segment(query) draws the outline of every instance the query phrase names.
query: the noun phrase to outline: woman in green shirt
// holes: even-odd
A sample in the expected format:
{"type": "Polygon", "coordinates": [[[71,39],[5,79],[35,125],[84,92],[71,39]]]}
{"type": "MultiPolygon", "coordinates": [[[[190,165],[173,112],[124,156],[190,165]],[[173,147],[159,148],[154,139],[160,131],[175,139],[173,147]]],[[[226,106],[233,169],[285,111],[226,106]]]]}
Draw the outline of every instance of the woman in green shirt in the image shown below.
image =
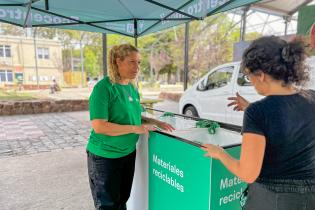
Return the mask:
{"type": "Polygon", "coordinates": [[[92,123],[92,129],[87,146],[88,168],[90,186],[94,203],[96,209],[117,210],[125,210],[127,201],[129,197],[131,189],[135,166],[136,144],[140,134],[147,134],[154,129],[152,123],[167,131],[171,131],[175,129],[169,124],[154,119],[141,117],[141,110],[139,93],[135,87],[135,80],[139,71],[140,59],[139,49],[127,44],[112,47],[109,57],[109,77],[106,77],[97,83],[94,88],[89,100],[90,116],[92,123]],[[147,124],[141,124],[144,120],[147,124]]]}

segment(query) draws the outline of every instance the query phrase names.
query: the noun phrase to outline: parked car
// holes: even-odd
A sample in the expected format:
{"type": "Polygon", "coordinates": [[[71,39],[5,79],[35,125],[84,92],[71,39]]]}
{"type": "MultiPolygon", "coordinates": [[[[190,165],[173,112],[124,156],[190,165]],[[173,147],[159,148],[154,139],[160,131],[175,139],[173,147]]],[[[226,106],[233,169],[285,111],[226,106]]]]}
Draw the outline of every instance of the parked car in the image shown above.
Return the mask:
{"type": "MultiPolygon", "coordinates": [[[[235,112],[232,107],[227,107],[229,102],[226,98],[233,96],[238,92],[250,102],[255,101],[262,98],[263,96],[257,94],[246,75],[240,72],[240,62],[234,62],[221,65],[211,70],[192,86],[184,92],[179,102],[179,112],[186,115],[193,116],[236,125],[242,125],[243,116],[243,112],[235,112]]],[[[315,90],[315,57],[311,57],[307,62],[312,69],[312,81],[310,87],[315,90]]]]}

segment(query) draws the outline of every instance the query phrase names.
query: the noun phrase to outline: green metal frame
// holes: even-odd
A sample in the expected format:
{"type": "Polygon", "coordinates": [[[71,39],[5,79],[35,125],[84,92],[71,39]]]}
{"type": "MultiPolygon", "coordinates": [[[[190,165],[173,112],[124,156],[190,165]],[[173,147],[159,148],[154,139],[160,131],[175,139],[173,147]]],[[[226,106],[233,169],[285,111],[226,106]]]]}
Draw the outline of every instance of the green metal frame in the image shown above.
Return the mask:
{"type": "Polygon", "coordinates": [[[42,9],[32,6],[32,4],[42,0],[31,0],[30,2],[22,4],[0,4],[0,7],[26,7],[28,8],[26,17],[23,25],[9,21],[0,19],[0,22],[11,24],[22,27],[28,27],[27,23],[29,15],[31,10],[33,10],[63,18],[72,22],[68,23],[43,24],[32,24],[31,27],[49,27],[77,25],[87,25],[114,33],[130,37],[136,38],[142,35],[163,21],[185,21],[198,20],[202,20],[203,18],[196,17],[187,13],[186,13],[179,10],[194,1],[190,0],[177,8],[173,8],[155,1],[151,0],[144,0],[147,2],[167,9],[172,11],[167,15],[163,18],[144,18],[122,19],[108,20],[94,21],[90,21],[86,22],[86,21],[79,20],[63,15],[53,12],[49,11],[49,1],[45,0],[45,9],[42,9]],[[128,34],[101,26],[95,24],[102,23],[110,23],[126,21],[131,21],[132,19],[134,22],[134,34],[132,35],[128,34]],[[157,21],[150,26],[139,34],[137,29],[138,22],[142,20],[147,21],[157,21]],[[188,18],[167,18],[175,13],[178,13],[183,15],[188,18]]]}

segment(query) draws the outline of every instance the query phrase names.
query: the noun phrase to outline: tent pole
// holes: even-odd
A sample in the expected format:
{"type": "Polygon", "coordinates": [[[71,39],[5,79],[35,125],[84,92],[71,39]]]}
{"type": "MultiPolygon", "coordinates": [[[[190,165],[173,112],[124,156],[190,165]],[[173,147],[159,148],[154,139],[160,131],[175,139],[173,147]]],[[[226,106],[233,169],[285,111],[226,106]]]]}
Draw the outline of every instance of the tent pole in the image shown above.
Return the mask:
{"type": "Polygon", "coordinates": [[[24,28],[26,28],[30,22],[31,26],[32,25],[32,21],[30,17],[31,13],[32,3],[35,3],[41,0],[30,0],[29,2],[24,5],[27,5],[27,11],[24,22],[23,27],[24,28]]]}
{"type": "Polygon", "coordinates": [[[133,41],[135,41],[134,45],[136,46],[134,47],[138,47],[138,39],[137,41],[138,33],[138,24],[137,19],[134,19],[134,36],[135,40],[133,41]]]}
{"type": "Polygon", "coordinates": [[[103,75],[104,77],[107,76],[107,37],[106,33],[102,33],[102,42],[103,58],[103,75]]]}
{"type": "MultiPolygon", "coordinates": [[[[177,11],[178,13],[182,13],[179,11],[190,3],[193,2],[191,0],[187,2],[176,9],[176,10],[175,12],[173,8],[168,8],[173,11],[174,12],[172,12],[165,16],[155,23],[149,27],[147,28],[143,31],[140,32],[142,33],[137,34],[141,36],[143,34],[148,31],[152,28],[160,23],[165,20],[166,20],[177,11]]],[[[195,20],[199,19],[197,17],[193,17],[192,19],[197,19],[195,20]]],[[[149,1],[147,2],[153,3],[153,1],[149,1]]],[[[189,15],[182,14],[184,15],[189,17],[189,15]]]]}
{"type": "Polygon", "coordinates": [[[156,1],[150,0],[144,0],[150,3],[154,4],[160,7],[165,8],[172,11],[172,13],[170,14],[177,13],[183,15],[187,17],[189,17],[195,20],[200,20],[200,18],[192,15],[188,13],[186,13],[182,11],[181,12],[181,7],[182,8],[187,5],[191,3],[192,2],[194,1],[192,0],[190,0],[185,3],[185,4],[180,7],[180,8],[176,9],[160,3],[156,1]]]}
{"type": "Polygon", "coordinates": [[[284,21],[285,26],[284,35],[286,36],[288,32],[288,24],[289,24],[291,20],[291,16],[285,16],[284,19],[285,23],[284,21]]]}
{"type": "Polygon", "coordinates": [[[84,55],[83,43],[84,33],[81,32],[80,39],[80,54],[81,70],[81,86],[83,89],[84,85],[84,78],[85,80],[84,75],[84,57],[83,53],[84,55]]]}
{"type": "Polygon", "coordinates": [[[245,39],[246,29],[246,25],[247,13],[249,8],[247,7],[243,9],[242,19],[241,24],[242,22],[241,27],[240,41],[244,41],[245,39]]]}
{"type": "Polygon", "coordinates": [[[184,58],[184,90],[188,89],[187,88],[188,78],[188,66],[189,50],[189,22],[186,22],[185,25],[185,41],[184,58]]]}
{"type": "Polygon", "coordinates": [[[23,28],[26,28],[27,27],[29,22],[33,23],[32,22],[32,21],[29,16],[30,15],[31,7],[32,2],[31,2],[29,3],[28,4],[27,11],[23,26],[23,28]]]}
{"type": "Polygon", "coordinates": [[[45,0],[45,10],[49,10],[49,1],[47,0],[45,0]]]}

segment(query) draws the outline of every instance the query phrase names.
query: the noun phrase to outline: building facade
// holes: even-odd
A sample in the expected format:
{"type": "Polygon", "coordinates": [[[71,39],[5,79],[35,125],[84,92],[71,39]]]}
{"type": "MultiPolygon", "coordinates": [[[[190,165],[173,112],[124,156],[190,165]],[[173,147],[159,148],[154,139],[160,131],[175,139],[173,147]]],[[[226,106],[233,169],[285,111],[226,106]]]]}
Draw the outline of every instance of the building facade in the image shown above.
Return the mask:
{"type": "Polygon", "coordinates": [[[62,48],[60,42],[52,40],[36,39],[36,45],[33,38],[6,36],[0,36],[0,86],[8,86],[23,85],[24,88],[29,89],[37,88],[37,83],[40,88],[47,88],[51,83],[54,78],[59,84],[63,84],[62,48]]]}

